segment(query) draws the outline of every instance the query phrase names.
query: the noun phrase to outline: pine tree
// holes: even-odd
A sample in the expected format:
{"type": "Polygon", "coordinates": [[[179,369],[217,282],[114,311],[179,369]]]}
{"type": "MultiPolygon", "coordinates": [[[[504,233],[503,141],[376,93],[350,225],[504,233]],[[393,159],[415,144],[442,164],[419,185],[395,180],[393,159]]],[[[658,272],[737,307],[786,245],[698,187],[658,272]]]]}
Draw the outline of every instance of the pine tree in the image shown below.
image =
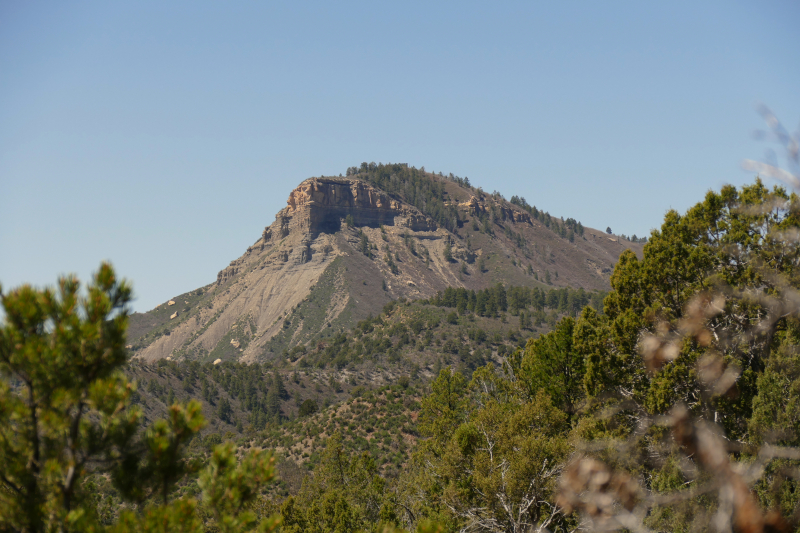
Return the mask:
{"type": "Polygon", "coordinates": [[[446,261],[448,262],[452,262],[453,260],[451,245],[449,239],[445,242],[444,252],[443,256],[446,261]]]}
{"type": "Polygon", "coordinates": [[[269,391],[266,397],[266,402],[267,414],[274,420],[279,422],[281,414],[280,405],[280,398],[277,390],[273,386],[269,391]]]}
{"type": "Polygon", "coordinates": [[[222,420],[229,423],[232,423],[232,416],[233,412],[232,407],[229,401],[225,396],[218,402],[217,412],[217,416],[222,420]]]}
{"type": "MultiPolygon", "coordinates": [[[[127,360],[125,345],[131,290],[126,282],[118,280],[111,266],[103,263],[83,298],[75,278],[61,278],[57,289],[36,290],[26,285],[0,296],[5,315],[0,327],[0,531],[102,531],[94,505],[93,483],[86,478],[97,475],[111,481],[118,499],[139,505],[140,512],[124,511],[109,530],[118,533],[150,531],[201,531],[196,500],[187,496],[170,500],[175,485],[188,474],[198,471],[199,464],[184,457],[187,444],[205,424],[199,402],[170,406],[167,419],[156,421],[143,432],[137,431],[143,413],[129,402],[133,388],[121,371],[127,360]]],[[[243,474],[224,475],[236,462],[234,453],[222,450],[203,474],[203,502],[216,511],[206,525],[226,531],[257,527],[260,521],[244,510],[273,474],[271,455],[250,453],[244,458],[243,474]],[[226,494],[224,503],[214,495],[226,494]],[[226,469],[217,460],[225,458],[226,469]]],[[[262,530],[274,529],[275,519],[261,521],[262,530]]],[[[148,388],[158,388],[153,380],[148,388]]]]}
{"type": "Polygon", "coordinates": [[[371,251],[371,247],[368,239],[366,234],[361,230],[360,235],[359,251],[368,257],[372,257],[371,251]]]}
{"type": "Polygon", "coordinates": [[[273,387],[277,394],[279,399],[285,399],[288,395],[281,375],[277,370],[273,374],[273,387]]]}

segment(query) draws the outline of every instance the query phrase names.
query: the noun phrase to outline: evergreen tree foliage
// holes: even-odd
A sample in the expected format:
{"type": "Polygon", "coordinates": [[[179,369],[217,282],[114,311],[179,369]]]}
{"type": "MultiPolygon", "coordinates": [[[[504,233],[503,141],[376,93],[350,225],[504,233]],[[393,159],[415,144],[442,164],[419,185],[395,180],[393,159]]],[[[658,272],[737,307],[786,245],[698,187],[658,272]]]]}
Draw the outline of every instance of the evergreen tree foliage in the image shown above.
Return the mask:
{"type": "Polygon", "coordinates": [[[125,408],[132,389],[119,370],[127,358],[124,346],[131,289],[127,283],[117,279],[110,265],[103,264],[82,298],[78,281],[71,277],[59,279],[58,290],[37,290],[27,284],[1,296],[6,318],[0,330],[0,458],[2,469],[0,497],[0,525],[6,530],[37,531],[85,527],[91,520],[82,505],[86,495],[82,493],[81,482],[86,471],[107,471],[116,466],[127,449],[138,426],[140,412],[125,408]]]}
{"type": "Polygon", "coordinates": [[[451,287],[439,292],[428,300],[430,304],[442,307],[459,309],[459,314],[465,309],[482,316],[495,316],[499,312],[510,311],[514,316],[527,309],[540,313],[548,308],[575,317],[587,305],[601,310],[604,292],[587,292],[581,288],[576,290],[570,288],[552,289],[546,292],[536,287],[514,286],[507,289],[501,284],[497,284],[487,289],[475,291],[470,289],[451,287]]]}
{"type": "Polygon", "coordinates": [[[727,338],[720,345],[730,362],[737,365],[741,373],[737,381],[738,397],[734,400],[719,398],[707,402],[703,397],[703,386],[693,369],[696,363],[709,349],[705,346],[687,342],[668,362],[645,361],[640,354],[639,343],[643,334],[657,334],[659,325],[685,319],[689,303],[697,294],[713,290],[769,294],[780,294],[780,287],[774,286],[761,267],[768,265],[770,270],[796,277],[793,259],[798,250],[776,237],[781,232],[798,225],[797,215],[789,208],[791,199],[781,188],[769,191],[760,181],[739,191],[729,185],[719,193],[709,192],[704,200],[682,216],[673,211],[667,213],[661,229],[653,232],[644,250],[644,258],[640,261],[629,251],[622,253],[611,279],[613,290],[605,300],[603,320],[587,317],[588,324],[579,327],[605,339],[604,343],[586,343],[586,390],[594,397],[602,391],[626,391],[652,413],[662,413],[677,402],[682,402],[694,409],[712,408],[731,437],[743,438],[757,388],[757,377],[764,369],[770,354],[776,347],[776,334],[784,330],[786,322],[776,319],[771,330],[743,344],[738,337],[751,322],[768,311],[750,296],[730,299],[722,314],[713,320],[712,328],[725,328],[727,338]]]}
{"type": "Polygon", "coordinates": [[[541,391],[531,398],[519,386],[521,382],[497,374],[490,365],[477,371],[469,384],[448,368],[442,370],[432,385],[432,394],[423,400],[420,418],[420,433],[428,437],[412,456],[410,477],[406,502],[418,513],[437,518],[450,530],[523,531],[533,527],[551,525],[557,517],[556,507],[551,502],[559,470],[551,467],[565,461],[569,449],[565,438],[566,418],[541,391]]]}
{"type": "Polygon", "coordinates": [[[444,256],[445,261],[449,262],[453,262],[453,258],[451,244],[449,240],[446,240],[444,247],[443,258],[444,256]]]}
{"type": "MultiPolygon", "coordinates": [[[[423,496],[408,499],[420,513],[437,517],[454,530],[517,530],[519,523],[504,522],[516,502],[529,502],[533,499],[507,489],[513,487],[511,469],[526,462],[520,458],[503,460],[503,438],[532,438],[531,423],[494,435],[491,422],[506,425],[546,397],[554,415],[545,417],[545,439],[536,443],[536,450],[554,450],[549,459],[565,467],[571,443],[580,443],[594,458],[581,457],[563,472],[560,491],[562,511],[556,510],[555,487],[537,497],[536,513],[526,516],[525,527],[574,528],[577,518],[571,510],[582,509],[585,521],[603,519],[615,529],[638,522],[609,522],[618,512],[611,503],[629,511],[636,505],[645,526],[661,531],[688,530],[697,520],[705,524],[728,497],[740,502],[719,519],[732,520],[732,530],[748,531],[743,522],[762,524],[759,530],[794,531],[800,522],[800,492],[794,472],[800,463],[797,447],[800,428],[797,405],[800,394],[800,369],[795,352],[799,337],[797,298],[799,253],[794,236],[800,226],[796,198],[780,188],[768,189],[758,180],[754,185],[712,192],[683,216],[669,211],[661,228],[649,238],[642,259],[627,251],[619,258],[601,314],[591,307],[561,320],[553,331],[533,340],[506,360],[502,373],[488,366],[475,372],[471,384],[454,397],[447,394],[450,374],[439,375],[420,415],[420,432],[427,437],[412,457],[410,478],[423,496]],[[751,492],[739,475],[754,460],[764,467],[747,471],[756,481],[751,492]],[[503,481],[485,487],[481,483],[502,472],[503,481]],[[601,476],[607,485],[592,485],[601,476]],[[740,451],[729,458],[727,449],[740,451]]],[[[469,295],[452,288],[431,301],[450,306],[470,301],[469,295]]],[[[509,306],[524,312],[525,295],[508,292],[509,306]]],[[[489,293],[476,294],[474,312],[487,312],[489,293]]],[[[542,293],[543,305],[558,305],[558,292],[542,293]]],[[[537,479],[533,469],[524,476],[533,487],[537,479]]],[[[526,449],[520,440],[510,450],[526,449]]]]}
{"type": "Polygon", "coordinates": [[[48,531],[99,531],[103,529],[92,491],[96,485],[89,478],[107,477],[124,500],[139,508],[121,512],[118,521],[110,526],[112,532],[197,531],[206,526],[226,531],[273,530],[279,519],[259,520],[245,508],[273,476],[270,457],[255,451],[248,453],[242,466],[229,475],[236,461],[231,448],[222,448],[202,475],[204,491],[201,504],[191,497],[172,498],[176,484],[199,469],[200,464],[185,457],[186,446],[205,424],[198,402],[170,406],[167,418],[140,432],[141,409],[130,404],[135,389],[121,371],[127,360],[125,338],[131,295],[129,284],[118,279],[110,265],[103,263],[82,297],[78,281],[70,277],[59,280],[58,289],[38,290],[26,285],[6,293],[0,292],[5,318],[0,327],[0,521],[0,530],[33,533],[48,531]],[[203,509],[213,509],[214,516],[202,521],[203,509]]]}
{"type": "Polygon", "coordinates": [[[388,492],[386,481],[377,474],[377,465],[367,452],[354,457],[347,453],[343,444],[341,434],[335,433],[326,442],[324,454],[313,478],[307,480],[298,496],[287,498],[280,510],[283,523],[282,530],[288,533],[342,531],[383,531],[384,527],[395,528],[398,522],[396,504],[388,492]]]}
{"type": "MultiPolygon", "coordinates": [[[[574,415],[584,395],[583,381],[584,377],[584,361],[582,356],[575,351],[573,344],[575,320],[570,317],[566,317],[559,322],[554,330],[535,339],[530,339],[524,350],[511,357],[509,362],[514,368],[514,372],[522,386],[526,387],[529,397],[535,397],[538,391],[544,391],[561,410],[570,415],[574,415]]],[[[586,312],[593,312],[589,307],[586,312]]]]}
{"type": "Polygon", "coordinates": [[[394,197],[414,206],[423,213],[429,216],[441,226],[452,232],[457,231],[460,221],[457,206],[445,204],[447,195],[443,180],[406,164],[387,164],[363,163],[358,167],[351,167],[348,171],[348,175],[362,179],[385,191],[394,197]]]}

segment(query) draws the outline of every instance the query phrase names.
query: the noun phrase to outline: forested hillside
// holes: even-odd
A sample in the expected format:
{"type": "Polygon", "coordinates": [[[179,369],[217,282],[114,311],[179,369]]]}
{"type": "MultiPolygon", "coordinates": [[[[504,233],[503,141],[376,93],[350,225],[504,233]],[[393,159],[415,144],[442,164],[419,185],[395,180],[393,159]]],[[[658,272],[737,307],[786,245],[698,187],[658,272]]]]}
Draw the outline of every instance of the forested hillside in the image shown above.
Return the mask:
{"type": "Polygon", "coordinates": [[[161,360],[151,364],[133,359],[125,373],[138,385],[135,400],[144,409],[145,419],[156,420],[176,401],[199,400],[209,424],[203,433],[253,433],[297,419],[307,401],[316,411],[371,390],[394,385],[401,379],[416,386],[423,385],[448,365],[468,376],[477,368],[489,362],[500,364],[505,357],[526,344],[527,340],[551,329],[562,316],[575,316],[587,304],[601,310],[602,294],[564,288],[545,292],[534,288],[497,286],[484,290],[447,289],[430,300],[389,302],[381,313],[357,323],[353,329],[323,341],[286,350],[280,359],[272,362],[246,364],[229,361],[218,364],[161,360]]]}
{"type": "Polygon", "coordinates": [[[2,294],[7,319],[0,331],[0,437],[0,523],[6,530],[215,531],[269,530],[292,531],[566,531],[591,530],[688,531],[800,531],[800,387],[798,266],[800,221],[796,196],[758,182],[742,188],[724,187],[683,214],[671,211],[649,238],[641,258],[631,251],[623,252],[610,279],[610,292],[493,283],[481,288],[445,287],[422,299],[398,298],[348,329],[284,348],[276,357],[260,363],[179,361],[129,361],[124,348],[130,290],[104,265],[85,299],[70,280],[47,292],[26,287],[2,294]]]}

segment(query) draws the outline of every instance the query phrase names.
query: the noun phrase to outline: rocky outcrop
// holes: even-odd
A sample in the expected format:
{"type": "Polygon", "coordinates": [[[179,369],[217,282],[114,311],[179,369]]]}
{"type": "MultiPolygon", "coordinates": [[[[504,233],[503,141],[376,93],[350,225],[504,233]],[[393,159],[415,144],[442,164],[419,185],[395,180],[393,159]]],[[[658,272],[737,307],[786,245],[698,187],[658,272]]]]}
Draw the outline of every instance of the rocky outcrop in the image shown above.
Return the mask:
{"type": "Polygon", "coordinates": [[[217,285],[221,285],[238,274],[240,271],[240,267],[238,261],[231,261],[230,265],[224,269],[218,272],[217,279],[217,285]]]}
{"type": "Polygon", "coordinates": [[[419,213],[406,212],[403,216],[396,216],[394,220],[394,225],[397,226],[407,228],[412,231],[419,232],[432,231],[436,231],[436,226],[431,219],[419,213]]]}
{"type": "Polygon", "coordinates": [[[340,229],[343,220],[352,220],[353,225],[375,227],[381,225],[406,227],[414,231],[434,231],[437,224],[417,210],[401,203],[363,181],[350,179],[324,178],[312,178],[303,182],[289,194],[286,207],[277,214],[275,223],[264,231],[262,237],[265,242],[286,236],[295,229],[305,234],[334,233],[340,229]]]}
{"type": "Polygon", "coordinates": [[[290,230],[289,226],[291,221],[291,216],[282,216],[280,211],[276,218],[276,222],[279,226],[279,237],[282,238],[288,236],[290,230]]]}
{"type": "Polygon", "coordinates": [[[479,215],[486,212],[486,207],[484,203],[475,196],[471,195],[469,199],[465,202],[458,204],[460,208],[464,210],[468,213],[475,215],[479,215]]]}
{"type": "Polygon", "coordinates": [[[506,206],[502,206],[501,209],[502,215],[504,220],[511,220],[515,223],[523,223],[532,224],[531,218],[530,214],[524,211],[520,211],[506,206]]]}
{"type": "MultiPolygon", "coordinates": [[[[529,213],[512,208],[504,204],[495,204],[495,209],[499,209],[500,217],[504,220],[509,220],[515,223],[523,223],[532,224],[531,218],[529,213]]],[[[471,214],[478,216],[487,213],[491,210],[482,199],[480,199],[475,196],[470,196],[468,201],[458,204],[460,208],[471,214]]]]}
{"type": "Polygon", "coordinates": [[[312,253],[311,240],[307,237],[301,242],[300,263],[306,263],[312,260],[312,253]]]}

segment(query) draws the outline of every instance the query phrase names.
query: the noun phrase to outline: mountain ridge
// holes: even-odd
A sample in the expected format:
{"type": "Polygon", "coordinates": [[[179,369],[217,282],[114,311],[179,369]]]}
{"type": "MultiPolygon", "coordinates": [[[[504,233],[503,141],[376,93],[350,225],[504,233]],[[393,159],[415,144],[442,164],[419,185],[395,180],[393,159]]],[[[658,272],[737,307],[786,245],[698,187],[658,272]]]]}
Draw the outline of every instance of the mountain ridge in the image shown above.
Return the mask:
{"type": "Polygon", "coordinates": [[[402,164],[386,165],[363,164],[360,169],[352,167],[346,177],[315,177],[304,180],[290,193],[287,204],[244,254],[218,272],[216,282],[179,296],[146,313],[133,314],[129,338],[134,356],[150,361],[166,358],[206,361],[236,359],[250,362],[275,358],[284,350],[344,331],[393,300],[427,298],[450,286],[483,289],[498,283],[542,287],[568,287],[605,290],[618,254],[628,247],[640,254],[642,246],[581,225],[572,219],[563,221],[530,207],[524,200],[512,204],[496,193],[490,195],[460,179],[434,175],[402,164]]]}

